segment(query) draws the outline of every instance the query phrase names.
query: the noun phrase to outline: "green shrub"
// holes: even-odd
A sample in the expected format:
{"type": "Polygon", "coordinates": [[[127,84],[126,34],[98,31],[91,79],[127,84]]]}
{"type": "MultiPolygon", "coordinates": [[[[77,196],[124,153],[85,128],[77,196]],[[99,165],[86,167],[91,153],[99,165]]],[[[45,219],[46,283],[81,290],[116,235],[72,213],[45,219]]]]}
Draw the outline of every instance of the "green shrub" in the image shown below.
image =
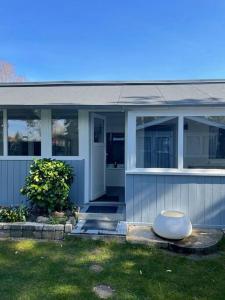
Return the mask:
{"type": "Polygon", "coordinates": [[[67,206],[68,202],[68,197],[71,186],[73,179],[73,171],[70,165],[64,162],[58,160],[50,159],[39,159],[34,161],[30,167],[30,171],[28,176],[26,177],[25,186],[21,190],[22,195],[26,195],[31,202],[31,204],[48,211],[52,211],[56,210],[61,211],[67,206]]]}
{"type": "Polygon", "coordinates": [[[22,222],[26,221],[26,220],[28,216],[28,208],[22,205],[18,207],[4,207],[0,208],[0,222],[22,222]]]}

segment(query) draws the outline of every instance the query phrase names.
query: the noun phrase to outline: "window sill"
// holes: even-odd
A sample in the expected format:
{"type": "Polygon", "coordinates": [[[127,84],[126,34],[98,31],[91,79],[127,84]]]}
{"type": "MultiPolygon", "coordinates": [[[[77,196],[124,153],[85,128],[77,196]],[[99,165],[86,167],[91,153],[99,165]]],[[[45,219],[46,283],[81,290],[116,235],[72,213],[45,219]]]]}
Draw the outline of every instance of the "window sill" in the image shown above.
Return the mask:
{"type": "Polygon", "coordinates": [[[174,175],[180,175],[199,176],[225,176],[225,170],[217,169],[210,170],[208,169],[194,169],[196,170],[190,169],[192,170],[185,169],[181,170],[175,169],[152,169],[148,168],[144,169],[141,169],[137,168],[139,169],[128,170],[127,169],[125,173],[128,175],[174,175]]]}

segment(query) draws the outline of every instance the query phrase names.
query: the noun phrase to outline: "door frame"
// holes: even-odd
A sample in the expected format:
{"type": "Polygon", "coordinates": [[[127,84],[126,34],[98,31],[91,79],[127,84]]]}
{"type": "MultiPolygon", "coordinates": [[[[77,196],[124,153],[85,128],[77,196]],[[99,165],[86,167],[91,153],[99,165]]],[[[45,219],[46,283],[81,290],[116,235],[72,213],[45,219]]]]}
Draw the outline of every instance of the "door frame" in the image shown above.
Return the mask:
{"type": "MultiPolygon", "coordinates": [[[[92,172],[93,150],[93,146],[94,140],[93,142],[94,134],[94,118],[98,118],[104,120],[104,161],[104,174],[103,178],[104,190],[104,194],[106,191],[106,117],[96,112],[90,112],[90,140],[89,138],[90,144],[90,156],[89,171],[90,175],[89,182],[89,202],[93,201],[95,201],[91,199],[92,197],[92,186],[93,182],[92,177],[93,176],[92,172]]],[[[101,196],[100,194],[99,197],[101,196]]]]}

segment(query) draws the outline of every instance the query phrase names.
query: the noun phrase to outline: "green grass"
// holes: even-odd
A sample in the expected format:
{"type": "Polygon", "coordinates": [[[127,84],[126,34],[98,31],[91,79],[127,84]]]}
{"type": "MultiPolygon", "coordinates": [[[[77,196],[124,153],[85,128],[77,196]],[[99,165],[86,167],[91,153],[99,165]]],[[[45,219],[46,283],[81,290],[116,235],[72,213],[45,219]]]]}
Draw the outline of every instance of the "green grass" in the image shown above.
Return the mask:
{"type": "Polygon", "coordinates": [[[220,254],[209,258],[196,261],[184,256],[172,255],[164,251],[148,247],[127,244],[107,243],[96,241],[78,239],[61,242],[39,242],[30,240],[16,241],[0,241],[0,299],[73,299],[80,300],[98,299],[92,291],[93,286],[100,284],[108,284],[116,291],[113,299],[183,299],[207,299],[220,300],[225,299],[225,242],[221,245],[220,254]],[[90,265],[96,263],[101,264],[104,268],[101,273],[95,273],[89,270],[90,265]]]}

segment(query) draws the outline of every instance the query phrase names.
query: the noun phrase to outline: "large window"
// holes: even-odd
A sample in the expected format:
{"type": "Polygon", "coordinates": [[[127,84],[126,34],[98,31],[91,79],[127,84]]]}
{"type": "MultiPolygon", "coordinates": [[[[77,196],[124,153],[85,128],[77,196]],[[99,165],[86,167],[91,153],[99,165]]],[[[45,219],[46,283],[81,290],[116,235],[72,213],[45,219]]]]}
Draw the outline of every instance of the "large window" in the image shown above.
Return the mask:
{"type": "Polygon", "coordinates": [[[178,117],[137,117],[136,122],[136,168],[176,168],[177,166],[178,124],[178,117]]]}
{"type": "Polygon", "coordinates": [[[225,169],[225,117],[216,116],[204,117],[188,117],[184,118],[184,168],[215,169],[225,169]]]}
{"type": "Polygon", "coordinates": [[[52,110],[52,156],[78,156],[78,115],[77,111],[71,110],[52,110]]]}
{"type": "Polygon", "coordinates": [[[8,155],[23,156],[37,156],[41,155],[41,136],[40,115],[40,110],[35,110],[27,109],[19,110],[9,109],[8,112],[8,155]]]}

